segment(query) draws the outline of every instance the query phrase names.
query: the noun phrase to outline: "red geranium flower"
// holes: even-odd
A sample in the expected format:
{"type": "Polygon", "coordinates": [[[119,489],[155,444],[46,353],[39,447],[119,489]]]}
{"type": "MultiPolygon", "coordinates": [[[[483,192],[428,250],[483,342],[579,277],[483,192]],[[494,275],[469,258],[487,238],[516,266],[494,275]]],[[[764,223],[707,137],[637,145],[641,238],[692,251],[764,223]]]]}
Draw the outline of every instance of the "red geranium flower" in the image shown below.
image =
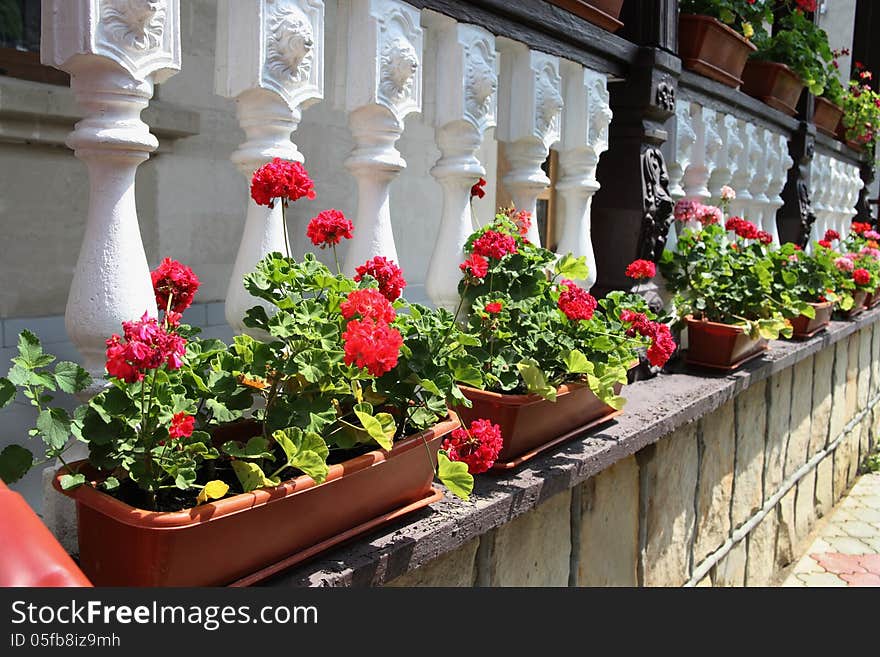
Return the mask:
{"type": "Polygon", "coordinates": [[[377,288],[364,288],[351,291],[346,300],[340,304],[340,311],[345,319],[351,319],[354,315],[358,315],[362,318],[388,323],[394,320],[396,316],[395,310],[391,304],[377,288]]]}
{"type": "Polygon", "coordinates": [[[183,363],[186,340],[176,334],[167,332],[154,318],[149,318],[145,312],[139,321],[123,322],[123,336],[114,333],[106,342],[106,368],[109,375],[129,383],[141,380],[146,370],[156,369],[165,364],[171,369],[179,369],[183,363]]]}
{"type": "Polygon", "coordinates": [[[499,259],[508,254],[517,252],[516,240],[513,236],[507,235],[490,229],[473,242],[472,249],[473,253],[489,258],[499,259]]]}
{"type": "Polygon", "coordinates": [[[283,199],[289,201],[295,201],[303,197],[315,199],[314,183],[301,163],[275,158],[271,162],[264,165],[254,172],[251,183],[251,196],[258,205],[264,205],[272,208],[276,199],[283,199]]]}
{"type": "Polygon", "coordinates": [[[191,305],[195,294],[200,285],[200,281],[191,268],[169,258],[165,258],[159,266],[150,273],[157,304],[160,310],[168,311],[168,302],[171,298],[171,310],[176,313],[181,313],[191,305]]]}
{"type": "Polygon", "coordinates": [[[771,244],[773,240],[772,235],[765,231],[759,230],[757,235],[757,239],[763,244],[767,245],[771,244]]]}
{"type": "Polygon", "coordinates": [[[488,182],[481,177],[476,184],[472,186],[470,194],[471,198],[475,197],[482,198],[485,196],[485,192],[484,188],[488,182]]]}
{"type": "Polygon", "coordinates": [[[532,221],[532,216],[530,212],[526,210],[521,210],[514,215],[513,220],[517,227],[519,233],[523,238],[527,235],[531,227],[532,221]]]}
{"type": "Polygon", "coordinates": [[[735,230],[736,235],[744,239],[758,239],[760,236],[760,232],[756,225],[749,221],[746,220],[742,220],[735,230]]]}
{"type": "Polygon", "coordinates": [[[852,274],[853,279],[856,284],[862,286],[867,285],[870,281],[871,276],[869,271],[863,268],[859,268],[854,270],[852,274]]]}
{"type": "Polygon", "coordinates": [[[472,422],[469,429],[462,427],[453,430],[449,437],[443,440],[442,447],[452,461],[459,461],[467,464],[469,473],[473,475],[485,472],[493,466],[503,446],[503,441],[499,425],[493,423],[487,419],[477,419],[472,422]]]}
{"type": "Polygon", "coordinates": [[[867,231],[870,231],[872,228],[871,224],[866,222],[852,222],[851,229],[852,232],[858,235],[861,235],[867,231]]]}
{"type": "Polygon", "coordinates": [[[307,227],[307,235],[314,245],[323,249],[327,246],[334,246],[344,239],[352,239],[353,223],[346,218],[342,212],[335,209],[329,209],[321,212],[310,221],[307,227]]]}
{"type": "Polygon", "coordinates": [[[401,269],[392,261],[382,256],[377,256],[356,268],[355,282],[361,282],[363,275],[371,275],[379,284],[379,289],[388,301],[393,301],[400,297],[403,289],[408,285],[403,277],[401,269]]]}
{"type": "Polygon", "coordinates": [[[826,248],[832,248],[832,245],[830,241],[823,239],[824,240],[820,240],[817,242],[819,246],[826,248]]]}
{"type": "Polygon", "coordinates": [[[404,344],[400,332],[383,322],[377,322],[371,319],[349,321],[342,336],[344,343],[344,361],[346,365],[355,365],[360,368],[366,368],[373,376],[378,377],[393,369],[397,365],[400,347],[404,344]]]}
{"type": "Polygon", "coordinates": [[[841,238],[838,232],[832,229],[827,229],[824,235],[824,240],[827,241],[837,240],[841,238]]]}
{"type": "Polygon", "coordinates": [[[467,276],[477,279],[483,279],[488,273],[488,260],[479,254],[473,254],[459,265],[460,270],[467,276]]]}
{"type": "Polygon", "coordinates": [[[733,216],[728,219],[725,223],[725,230],[730,231],[736,232],[739,227],[741,226],[744,221],[741,217],[733,216]]]}
{"type": "Polygon", "coordinates": [[[656,367],[662,367],[669,359],[676,349],[676,344],[667,325],[662,323],[650,321],[645,314],[625,309],[619,314],[622,322],[631,324],[631,328],[627,330],[627,335],[633,336],[637,333],[642,336],[650,338],[651,342],[646,355],[650,363],[656,367]]]}
{"type": "Polygon", "coordinates": [[[487,313],[492,314],[496,314],[502,311],[503,306],[503,302],[491,302],[486,304],[485,304],[484,308],[487,313]]]}
{"type": "Polygon", "coordinates": [[[643,259],[637,259],[628,265],[625,271],[626,276],[637,280],[653,278],[656,274],[656,265],[651,261],[643,259]]]}
{"type": "Polygon", "coordinates": [[[579,287],[571,280],[566,279],[561,281],[560,285],[566,289],[560,295],[557,304],[559,308],[566,316],[571,321],[587,320],[591,319],[598,304],[595,298],[586,291],[579,287]]]}
{"type": "Polygon", "coordinates": [[[178,412],[172,418],[169,430],[169,438],[173,439],[191,436],[193,434],[195,417],[184,412],[178,412]]]}

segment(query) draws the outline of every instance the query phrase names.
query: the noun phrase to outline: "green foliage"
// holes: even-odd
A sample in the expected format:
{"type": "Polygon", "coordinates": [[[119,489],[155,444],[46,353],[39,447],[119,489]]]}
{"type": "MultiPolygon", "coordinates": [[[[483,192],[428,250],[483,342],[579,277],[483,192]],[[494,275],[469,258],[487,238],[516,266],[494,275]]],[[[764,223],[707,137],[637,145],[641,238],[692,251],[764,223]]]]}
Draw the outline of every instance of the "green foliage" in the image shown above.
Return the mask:
{"type": "Polygon", "coordinates": [[[846,139],[863,145],[873,154],[880,131],[880,94],[873,90],[868,81],[872,78],[870,72],[862,70],[858,74],[861,80],[851,80],[843,99],[844,114],[842,118],[842,123],[845,129],[846,139]]]}
{"type": "Polygon", "coordinates": [[[681,14],[694,14],[710,16],[719,20],[735,30],[745,37],[751,39],[761,38],[765,32],[764,24],[771,24],[773,20],[773,1],[766,0],[680,0],[679,5],[681,14]]]}
{"type": "Polygon", "coordinates": [[[467,500],[473,489],[474,481],[473,476],[468,473],[468,466],[464,463],[450,460],[444,450],[438,450],[438,478],[453,494],[462,499],[467,500]]]}

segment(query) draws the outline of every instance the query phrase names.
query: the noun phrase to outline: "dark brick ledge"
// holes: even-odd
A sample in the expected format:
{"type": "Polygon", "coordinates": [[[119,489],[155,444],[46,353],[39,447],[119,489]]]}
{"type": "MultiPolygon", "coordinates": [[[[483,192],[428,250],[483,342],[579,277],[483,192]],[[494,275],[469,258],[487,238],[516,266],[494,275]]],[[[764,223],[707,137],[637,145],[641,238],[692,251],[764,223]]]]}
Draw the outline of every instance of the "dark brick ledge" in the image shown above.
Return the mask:
{"type": "Polygon", "coordinates": [[[626,413],[612,424],[581,440],[576,439],[559,448],[531,461],[512,473],[479,477],[470,503],[464,503],[448,495],[444,500],[403,520],[378,530],[274,578],[267,586],[369,586],[387,582],[452,550],[534,508],[544,500],[576,486],[622,459],[657,441],[676,429],[709,413],[750,386],[832,345],[880,319],[880,307],[847,322],[833,322],[827,331],[806,342],[775,341],[765,356],[728,375],[700,375],[685,373],[680,365],[670,373],[627,386],[623,394],[628,398],[626,413]]]}

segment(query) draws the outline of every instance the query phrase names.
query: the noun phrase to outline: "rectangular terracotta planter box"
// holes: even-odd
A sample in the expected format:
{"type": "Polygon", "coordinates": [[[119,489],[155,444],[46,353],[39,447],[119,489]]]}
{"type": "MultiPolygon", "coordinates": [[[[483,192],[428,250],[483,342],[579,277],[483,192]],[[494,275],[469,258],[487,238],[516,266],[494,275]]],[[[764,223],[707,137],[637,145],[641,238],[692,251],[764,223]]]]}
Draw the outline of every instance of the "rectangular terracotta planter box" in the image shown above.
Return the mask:
{"type": "MultiPolygon", "coordinates": [[[[305,475],[272,487],[236,495],[178,512],[153,512],[135,508],[89,485],[62,492],[76,500],[79,532],[80,567],[96,586],[209,586],[230,584],[247,577],[250,584],[312,556],[323,550],[399,515],[401,510],[411,511],[439,498],[432,487],[437,452],[444,437],[461,424],[453,412],[448,419],[424,432],[396,443],[391,451],[376,450],[332,466],[325,482],[319,485],[305,475]]],[[[61,469],[53,483],[60,492],[61,469]]]]}
{"type": "Polygon", "coordinates": [[[760,100],[771,107],[792,116],[797,114],[796,105],[805,86],[797,75],[787,66],[781,63],[749,59],[743,71],[743,92],[760,100]]]}
{"type": "Polygon", "coordinates": [[[688,316],[687,320],[688,340],[686,363],[703,367],[728,371],[736,369],[743,364],[762,355],[769,347],[769,341],[763,338],[756,339],[750,338],[742,327],[694,319],[688,316]]]}
{"type": "Polygon", "coordinates": [[[837,137],[837,130],[844,112],[843,108],[836,105],[823,97],[815,97],[814,102],[814,109],[813,122],[819,130],[829,136],[833,137],[837,137]]]}
{"type": "Polygon", "coordinates": [[[702,15],[682,14],[679,18],[679,56],[682,60],[682,66],[728,86],[738,88],[743,82],[741,77],[749,55],[756,50],[755,46],[733,29],[712,17],[702,15]]]}
{"type": "Polygon", "coordinates": [[[852,295],[854,300],[853,305],[849,310],[841,312],[841,316],[845,319],[852,319],[858,315],[866,309],[865,305],[868,294],[866,291],[857,291],[852,295]]]}
{"type": "Polygon", "coordinates": [[[619,19],[620,14],[624,0],[547,0],[552,4],[562,8],[610,32],[615,32],[624,25],[619,19]]]}
{"type": "Polygon", "coordinates": [[[830,322],[834,307],[834,302],[824,302],[822,303],[809,303],[815,310],[815,317],[811,319],[803,315],[791,320],[793,331],[792,339],[806,339],[813,336],[825,328],[830,322]]]}
{"type": "MultiPolygon", "coordinates": [[[[465,386],[460,386],[464,394],[473,404],[472,408],[458,407],[456,410],[465,426],[475,419],[486,418],[499,425],[502,433],[503,447],[496,460],[494,469],[501,470],[513,468],[546,450],[581,434],[590,428],[610,420],[622,413],[605,404],[584,384],[563,384],[557,388],[557,397],[554,403],[534,394],[506,394],[480,390],[465,386]]],[[[614,391],[618,394],[623,385],[617,384],[614,391]]]]}

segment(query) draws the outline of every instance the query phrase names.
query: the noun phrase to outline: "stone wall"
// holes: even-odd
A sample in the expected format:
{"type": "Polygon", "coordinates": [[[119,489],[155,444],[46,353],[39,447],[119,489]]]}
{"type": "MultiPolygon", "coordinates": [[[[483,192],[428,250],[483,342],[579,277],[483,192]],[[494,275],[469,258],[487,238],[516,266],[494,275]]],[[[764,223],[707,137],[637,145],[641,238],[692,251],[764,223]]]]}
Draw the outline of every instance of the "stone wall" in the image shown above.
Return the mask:
{"type": "Polygon", "coordinates": [[[389,582],[394,586],[479,584],[523,586],[765,586],[797,556],[816,520],[828,512],[853,483],[860,461],[875,444],[880,414],[880,328],[870,324],[764,378],[755,380],[709,412],[685,424],[569,490],[557,493],[521,516],[389,582]]]}

